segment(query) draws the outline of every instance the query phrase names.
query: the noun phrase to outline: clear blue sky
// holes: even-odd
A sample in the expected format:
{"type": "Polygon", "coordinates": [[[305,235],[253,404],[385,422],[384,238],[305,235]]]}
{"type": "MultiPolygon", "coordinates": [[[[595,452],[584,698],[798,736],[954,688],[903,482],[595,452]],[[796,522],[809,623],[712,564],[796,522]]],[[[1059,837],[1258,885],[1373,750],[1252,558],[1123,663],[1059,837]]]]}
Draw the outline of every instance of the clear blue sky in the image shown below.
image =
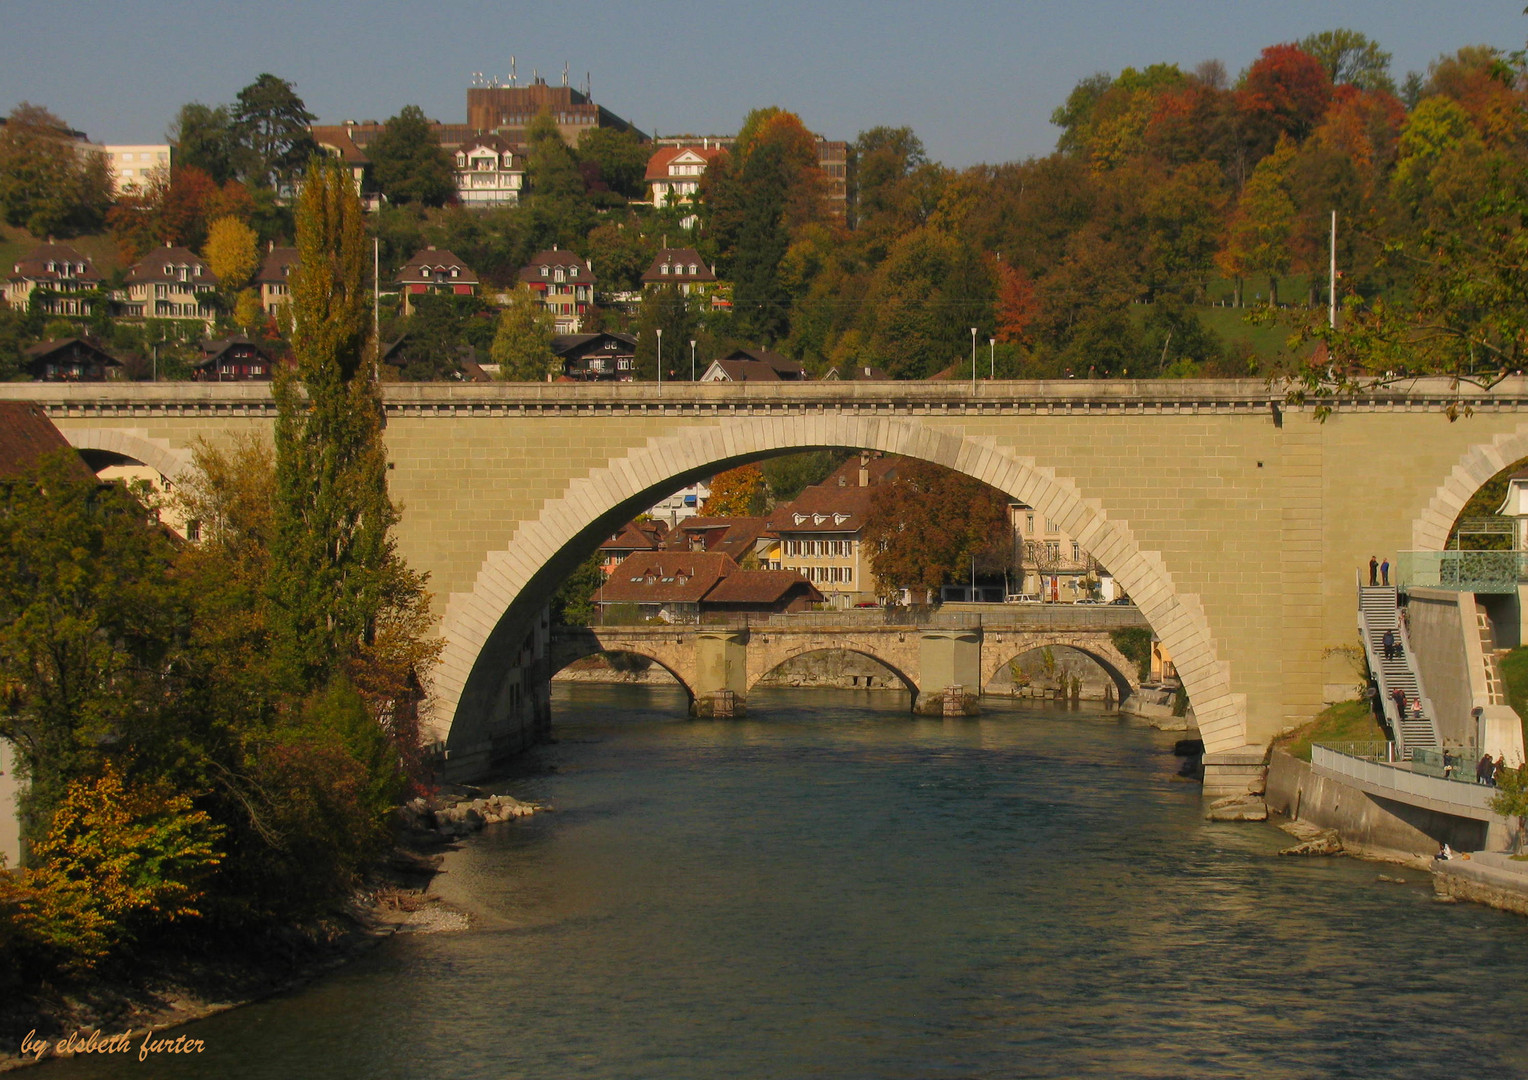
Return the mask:
{"type": "Polygon", "coordinates": [[[264,70],[289,79],[320,120],[384,119],[411,103],[442,122],[465,121],[465,90],[474,71],[505,77],[514,55],[522,82],[536,69],[556,83],[566,61],[575,87],[590,73],[595,100],[650,132],[732,133],[751,107],[774,104],[797,111],[809,127],[831,138],[848,138],[874,125],[912,125],[933,158],[957,167],[1048,153],[1057,134],[1047,118],[1077,81],[1094,72],[1167,61],[1189,66],[1220,58],[1234,78],[1266,46],[1343,25],[1364,32],[1392,53],[1396,78],[1468,43],[1522,49],[1528,30],[1522,0],[1212,2],[1208,0],[1015,0],[1009,3],[794,0],[749,3],[635,0],[624,3],[423,2],[313,3],[268,0],[235,4],[211,0],[0,0],[0,111],[24,99],[47,106],[100,143],[162,142],[167,125],[183,102],[225,103],[264,70]]]}

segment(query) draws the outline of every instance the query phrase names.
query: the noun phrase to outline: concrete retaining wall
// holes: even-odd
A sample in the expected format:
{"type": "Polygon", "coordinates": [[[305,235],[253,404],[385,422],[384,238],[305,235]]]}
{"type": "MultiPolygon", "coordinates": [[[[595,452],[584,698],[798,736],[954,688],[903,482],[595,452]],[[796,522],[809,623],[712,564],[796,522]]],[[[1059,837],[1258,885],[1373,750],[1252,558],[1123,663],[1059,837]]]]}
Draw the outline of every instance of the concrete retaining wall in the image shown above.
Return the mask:
{"type": "Polygon", "coordinates": [[[0,855],[8,866],[14,868],[19,864],[20,850],[20,833],[17,800],[20,788],[15,772],[15,751],[8,740],[0,739],[0,855]]]}
{"type": "Polygon", "coordinates": [[[1474,851],[1486,846],[1487,823],[1466,820],[1373,796],[1328,777],[1314,775],[1310,765],[1280,751],[1273,752],[1268,769],[1266,799],[1270,811],[1339,832],[1345,849],[1352,853],[1427,865],[1444,842],[1462,851],[1474,851]]]}
{"type": "Polygon", "coordinates": [[[1470,712],[1475,703],[1471,690],[1473,674],[1463,638],[1465,631],[1479,635],[1475,621],[1473,595],[1433,589],[1413,589],[1408,592],[1409,634],[1424,692],[1435,710],[1439,736],[1445,745],[1475,745],[1478,736],[1470,712]]]}

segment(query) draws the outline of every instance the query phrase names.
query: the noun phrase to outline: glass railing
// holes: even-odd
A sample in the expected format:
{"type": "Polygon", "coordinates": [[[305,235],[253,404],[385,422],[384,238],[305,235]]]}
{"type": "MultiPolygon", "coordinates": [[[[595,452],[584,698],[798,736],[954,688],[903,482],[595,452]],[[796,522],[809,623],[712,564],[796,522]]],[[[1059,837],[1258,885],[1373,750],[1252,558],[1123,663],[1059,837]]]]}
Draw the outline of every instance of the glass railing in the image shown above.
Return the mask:
{"type": "Polygon", "coordinates": [[[1400,588],[1427,587],[1478,593],[1499,593],[1516,594],[1519,581],[1528,581],[1528,552],[1507,550],[1448,550],[1431,552],[1405,551],[1399,553],[1392,571],[1392,579],[1400,588]]]}
{"type": "Polygon", "coordinates": [[[1340,754],[1365,760],[1384,762],[1392,761],[1395,754],[1394,744],[1384,741],[1344,742],[1323,742],[1314,744],[1340,754]]]}
{"type": "Polygon", "coordinates": [[[1444,749],[1428,748],[1414,748],[1412,755],[1412,771],[1419,774],[1433,776],[1464,783],[1477,784],[1476,767],[1482,755],[1478,747],[1462,746],[1444,749]]]}

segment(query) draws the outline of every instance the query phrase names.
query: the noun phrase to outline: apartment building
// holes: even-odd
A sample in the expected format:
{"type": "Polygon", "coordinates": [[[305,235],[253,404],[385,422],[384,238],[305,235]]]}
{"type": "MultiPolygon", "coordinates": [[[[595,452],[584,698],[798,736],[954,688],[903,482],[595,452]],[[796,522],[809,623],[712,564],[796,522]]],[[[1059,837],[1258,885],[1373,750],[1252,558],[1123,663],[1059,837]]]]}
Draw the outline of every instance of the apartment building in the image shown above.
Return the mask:
{"type": "Polygon", "coordinates": [[[554,248],[536,254],[518,273],[519,281],[535,292],[543,305],[553,316],[557,334],[575,334],[581,331],[583,318],[593,303],[595,278],[590,265],[575,253],[554,248]]]}
{"type": "Polygon", "coordinates": [[[184,247],[168,246],[152,250],[129,269],[124,287],[117,295],[120,312],[124,317],[202,321],[210,328],[216,314],[216,294],[218,280],[202,257],[184,247]]]}

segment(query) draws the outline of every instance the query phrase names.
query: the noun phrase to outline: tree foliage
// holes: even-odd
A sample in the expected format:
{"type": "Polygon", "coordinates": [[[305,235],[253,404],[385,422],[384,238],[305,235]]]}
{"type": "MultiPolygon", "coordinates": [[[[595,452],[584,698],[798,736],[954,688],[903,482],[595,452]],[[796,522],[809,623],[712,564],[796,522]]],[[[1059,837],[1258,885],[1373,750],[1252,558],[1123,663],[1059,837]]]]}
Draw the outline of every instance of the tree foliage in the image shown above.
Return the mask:
{"type": "Polygon", "coordinates": [[[240,91],[231,110],[233,147],[232,158],[238,174],[250,184],[279,190],[291,182],[316,148],[307,127],[317,117],[307,110],[291,82],[263,72],[255,81],[240,91]]]}
{"type": "Polygon", "coordinates": [[[561,366],[551,350],[556,328],[553,317],[530,289],[520,285],[511,292],[509,301],[500,312],[490,354],[492,361],[499,365],[499,377],[504,380],[522,382],[540,382],[561,372],[561,366]]]}
{"type": "Polygon", "coordinates": [[[259,267],[259,258],[256,235],[253,229],[235,217],[221,217],[210,223],[203,254],[211,271],[219,280],[220,286],[232,296],[249,284],[259,267]]]}
{"type": "Polygon", "coordinates": [[[5,125],[0,127],[0,212],[8,224],[25,228],[38,237],[50,235],[71,236],[99,228],[111,200],[110,178],[104,156],[85,152],[60,119],[42,107],[23,102],[12,110],[5,125]]]}
{"type": "Polygon", "coordinates": [[[449,155],[444,151],[422,110],[418,106],[409,105],[388,120],[375,140],[369,145],[367,153],[372,163],[374,179],[383,195],[394,203],[440,207],[456,196],[455,170],[449,155]]]}
{"type": "Polygon", "coordinates": [[[893,477],[872,489],[871,505],[863,534],[879,592],[886,597],[909,589],[915,602],[935,599],[942,584],[966,576],[971,560],[984,551],[1007,544],[1010,539],[1006,496],[974,479],[934,464],[910,458],[900,463],[893,477]]]}
{"type": "Polygon", "coordinates": [[[763,473],[757,465],[747,464],[719,473],[711,482],[709,495],[702,506],[702,514],[719,518],[755,516],[764,512],[767,487],[763,473]]]}

